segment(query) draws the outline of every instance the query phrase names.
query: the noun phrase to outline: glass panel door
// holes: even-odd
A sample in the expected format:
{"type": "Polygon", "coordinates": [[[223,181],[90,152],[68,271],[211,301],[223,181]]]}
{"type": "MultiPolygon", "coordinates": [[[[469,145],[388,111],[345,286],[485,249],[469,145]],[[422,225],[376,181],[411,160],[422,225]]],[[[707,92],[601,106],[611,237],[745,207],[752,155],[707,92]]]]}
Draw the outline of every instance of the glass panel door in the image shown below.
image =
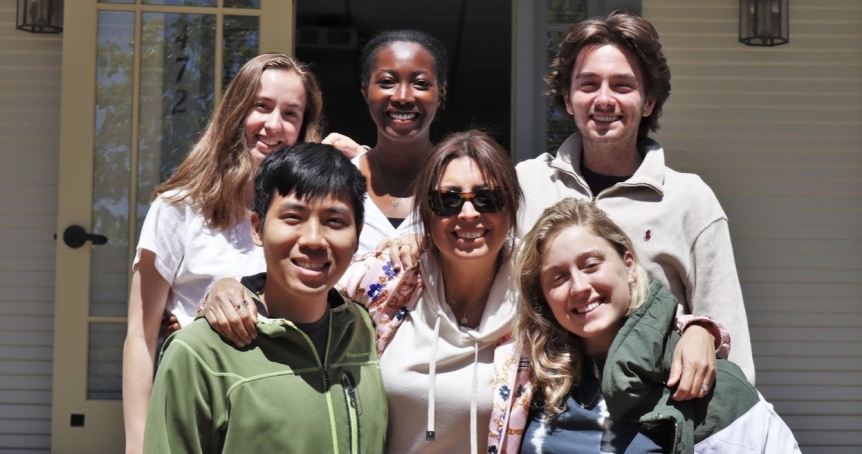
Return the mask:
{"type": "Polygon", "coordinates": [[[86,243],[75,249],[58,240],[56,289],[52,447],[53,452],[121,452],[123,445],[121,368],[131,264],[139,231],[147,212],[154,188],[171,174],[197,139],[227,83],[246,60],[258,54],[263,41],[269,50],[292,53],[292,2],[241,0],[90,0],[90,9],[83,5],[67,15],[64,36],[58,238],[69,225],[80,225],[88,232],[107,237],[105,244],[86,243]],[[279,27],[272,27],[272,17],[280,18],[279,27]]]}

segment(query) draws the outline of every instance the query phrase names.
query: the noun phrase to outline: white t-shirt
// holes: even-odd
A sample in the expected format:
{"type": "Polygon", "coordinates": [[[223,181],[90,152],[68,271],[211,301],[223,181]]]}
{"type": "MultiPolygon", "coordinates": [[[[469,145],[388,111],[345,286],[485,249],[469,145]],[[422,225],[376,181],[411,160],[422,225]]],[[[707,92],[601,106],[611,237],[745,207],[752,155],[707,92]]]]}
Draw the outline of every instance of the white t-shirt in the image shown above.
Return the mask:
{"type": "MultiPolygon", "coordinates": [[[[411,216],[403,220],[399,226],[395,228],[370,197],[366,195],[364,206],[364,226],[360,235],[357,255],[361,255],[367,252],[374,251],[380,242],[384,240],[398,238],[407,234],[421,232],[421,226],[411,210],[411,216]]],[[[352,159],[352,161],[359,169],[361,155],[352,159]]]]}
{"type": "Polygon", "coordinates": [[[251,235],[250,210],[246,214],[244,221],[225,230],[209,228],[199,208],[192,206],[188,198],[180,202],[171,202],[166,199],[176,192],[170,192],[161,195],[154,200],[145,219],[134,259],[133,267],[139,262],[142,248],[151,251],[156,255],[155,268],[171,287],[166,305],[167,310],[177,318],[182,327],[188,324],[196,317],[196,309],[211,284],[222,277],[250,275],[265,271],[266,267],[262,249],[253,243],[251,235]]]}

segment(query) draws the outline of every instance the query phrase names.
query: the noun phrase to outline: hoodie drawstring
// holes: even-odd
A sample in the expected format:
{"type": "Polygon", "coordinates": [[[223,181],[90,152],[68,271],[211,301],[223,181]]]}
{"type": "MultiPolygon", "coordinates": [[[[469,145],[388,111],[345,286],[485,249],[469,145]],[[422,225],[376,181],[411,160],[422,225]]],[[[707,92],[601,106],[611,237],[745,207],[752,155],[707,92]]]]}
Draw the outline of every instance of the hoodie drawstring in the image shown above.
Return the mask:
{"type": "Polygon", "coordinates": [[[435,440],[435,406],[436,378],[437,348],[440,328],[441,318],[438,313],[435,323],[434,330],[434,335],[432,339],[431,357],[429,359],[429,380],[428,403],[428,412],[427,423],[426,440],[431,441],[435,440]]]}
{"type": "Polygon", "coordinates": [[[478,354],[479,353],[478,340],[474,340],[473,349],[474,351],[472,389],[471,396],[471,419],[470,423],[471,429],[471,454],[477,454],[478,450],[477,443],[477,423],[478,391],[477,387],[478,377],[478,365],[479,361],[478,354]]]}

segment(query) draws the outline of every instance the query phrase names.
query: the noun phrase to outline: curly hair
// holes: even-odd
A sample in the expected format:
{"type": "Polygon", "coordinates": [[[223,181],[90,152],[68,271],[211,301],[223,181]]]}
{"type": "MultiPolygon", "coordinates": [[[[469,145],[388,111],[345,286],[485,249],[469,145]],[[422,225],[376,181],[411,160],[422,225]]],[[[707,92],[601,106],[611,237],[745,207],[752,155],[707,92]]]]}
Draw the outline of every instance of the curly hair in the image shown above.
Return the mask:
{"type": "Polygon", "coordinates": [[[634,281],[631,286],[631,301],[626,315],[630,315],[643,304],[648,293],[648,278],[643,268],[638,264],[632,242],[618,226],[594,203],[568,198],[545,210],[539,220],[522,241],[516,258],[514,275],[518,277],[517,283],[520,295],[513,333],[516,344],[528,347],[532,357],[532,365],[536,380],[537,397],[544,402],[545,415],[550,418],[563,413],[565,397],[573,387],[578,386],[581,375],[581,365],[585,354],[582,340],[563,328],[555,318],[542,290],[541,281],[541,267],[546,248],[564,229],[578,226],[607,241],[622,259],[628,251],[635,258],[634,281]]]}
{"type": "Polygon", "coordinates": [[[658,120],[662,113],[662,107],[670,95],[671,87],[671,74],[659,40],[659,36],[652,24],[638,15],[619,9],[605,18],[590,19],[572,25],[566,35],[561,41],[559,51],[550,66],[550,72],[545,78],[547,85],[546,94],[553,97],[555,106],[562,112],[566,112],[566,104],[565,97],[570,90],[575,62],[577,58],[586,48],[610,44],[622,49],[628,49],[635,54],[644,79],[646,98],[654,100],[655,105],[651,114],[640,122],[638,133],[638,140],[646,138],[650,130],[656,132],[659,128],[658,120]]]}
{"type": "Polygon", "coordinates": [[[153,198],[168,191],[179,189],[178,194],[170,200],[176,202],[190,197],[199,207],[209,226],[220,229],[226,228],[244,217],[246,208],[246,190],[257,169],[257,163],[249,150],[244,138],[243,124],[252,107],[259,88],[263,72],[267,70],[283,70],[297,74],[305,87],[306,103],[302,126],[298,137],[299,141],[319,142],[322,134],[322,119],[323,101],[318,82],[306,65],[286,55],[277,53],[268,53],[257,56],[245,63],[228,86],[221,102],[215,111],[202,136],[172,176],[155,190],[153,198]]]}

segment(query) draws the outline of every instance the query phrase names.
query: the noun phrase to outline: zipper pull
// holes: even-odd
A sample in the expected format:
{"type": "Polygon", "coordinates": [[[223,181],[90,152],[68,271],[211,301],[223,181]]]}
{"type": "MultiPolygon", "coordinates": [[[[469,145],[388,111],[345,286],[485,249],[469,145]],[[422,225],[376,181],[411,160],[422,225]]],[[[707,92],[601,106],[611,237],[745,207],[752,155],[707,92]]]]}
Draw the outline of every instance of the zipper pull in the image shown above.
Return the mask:
{"type": "Polygon", "coordinates": [[[331,386],[331,378],[328,365],[324,365],[323,364],[322,369],[324,375],[325,385],[326,390],[329,390],[331,386]]]}

